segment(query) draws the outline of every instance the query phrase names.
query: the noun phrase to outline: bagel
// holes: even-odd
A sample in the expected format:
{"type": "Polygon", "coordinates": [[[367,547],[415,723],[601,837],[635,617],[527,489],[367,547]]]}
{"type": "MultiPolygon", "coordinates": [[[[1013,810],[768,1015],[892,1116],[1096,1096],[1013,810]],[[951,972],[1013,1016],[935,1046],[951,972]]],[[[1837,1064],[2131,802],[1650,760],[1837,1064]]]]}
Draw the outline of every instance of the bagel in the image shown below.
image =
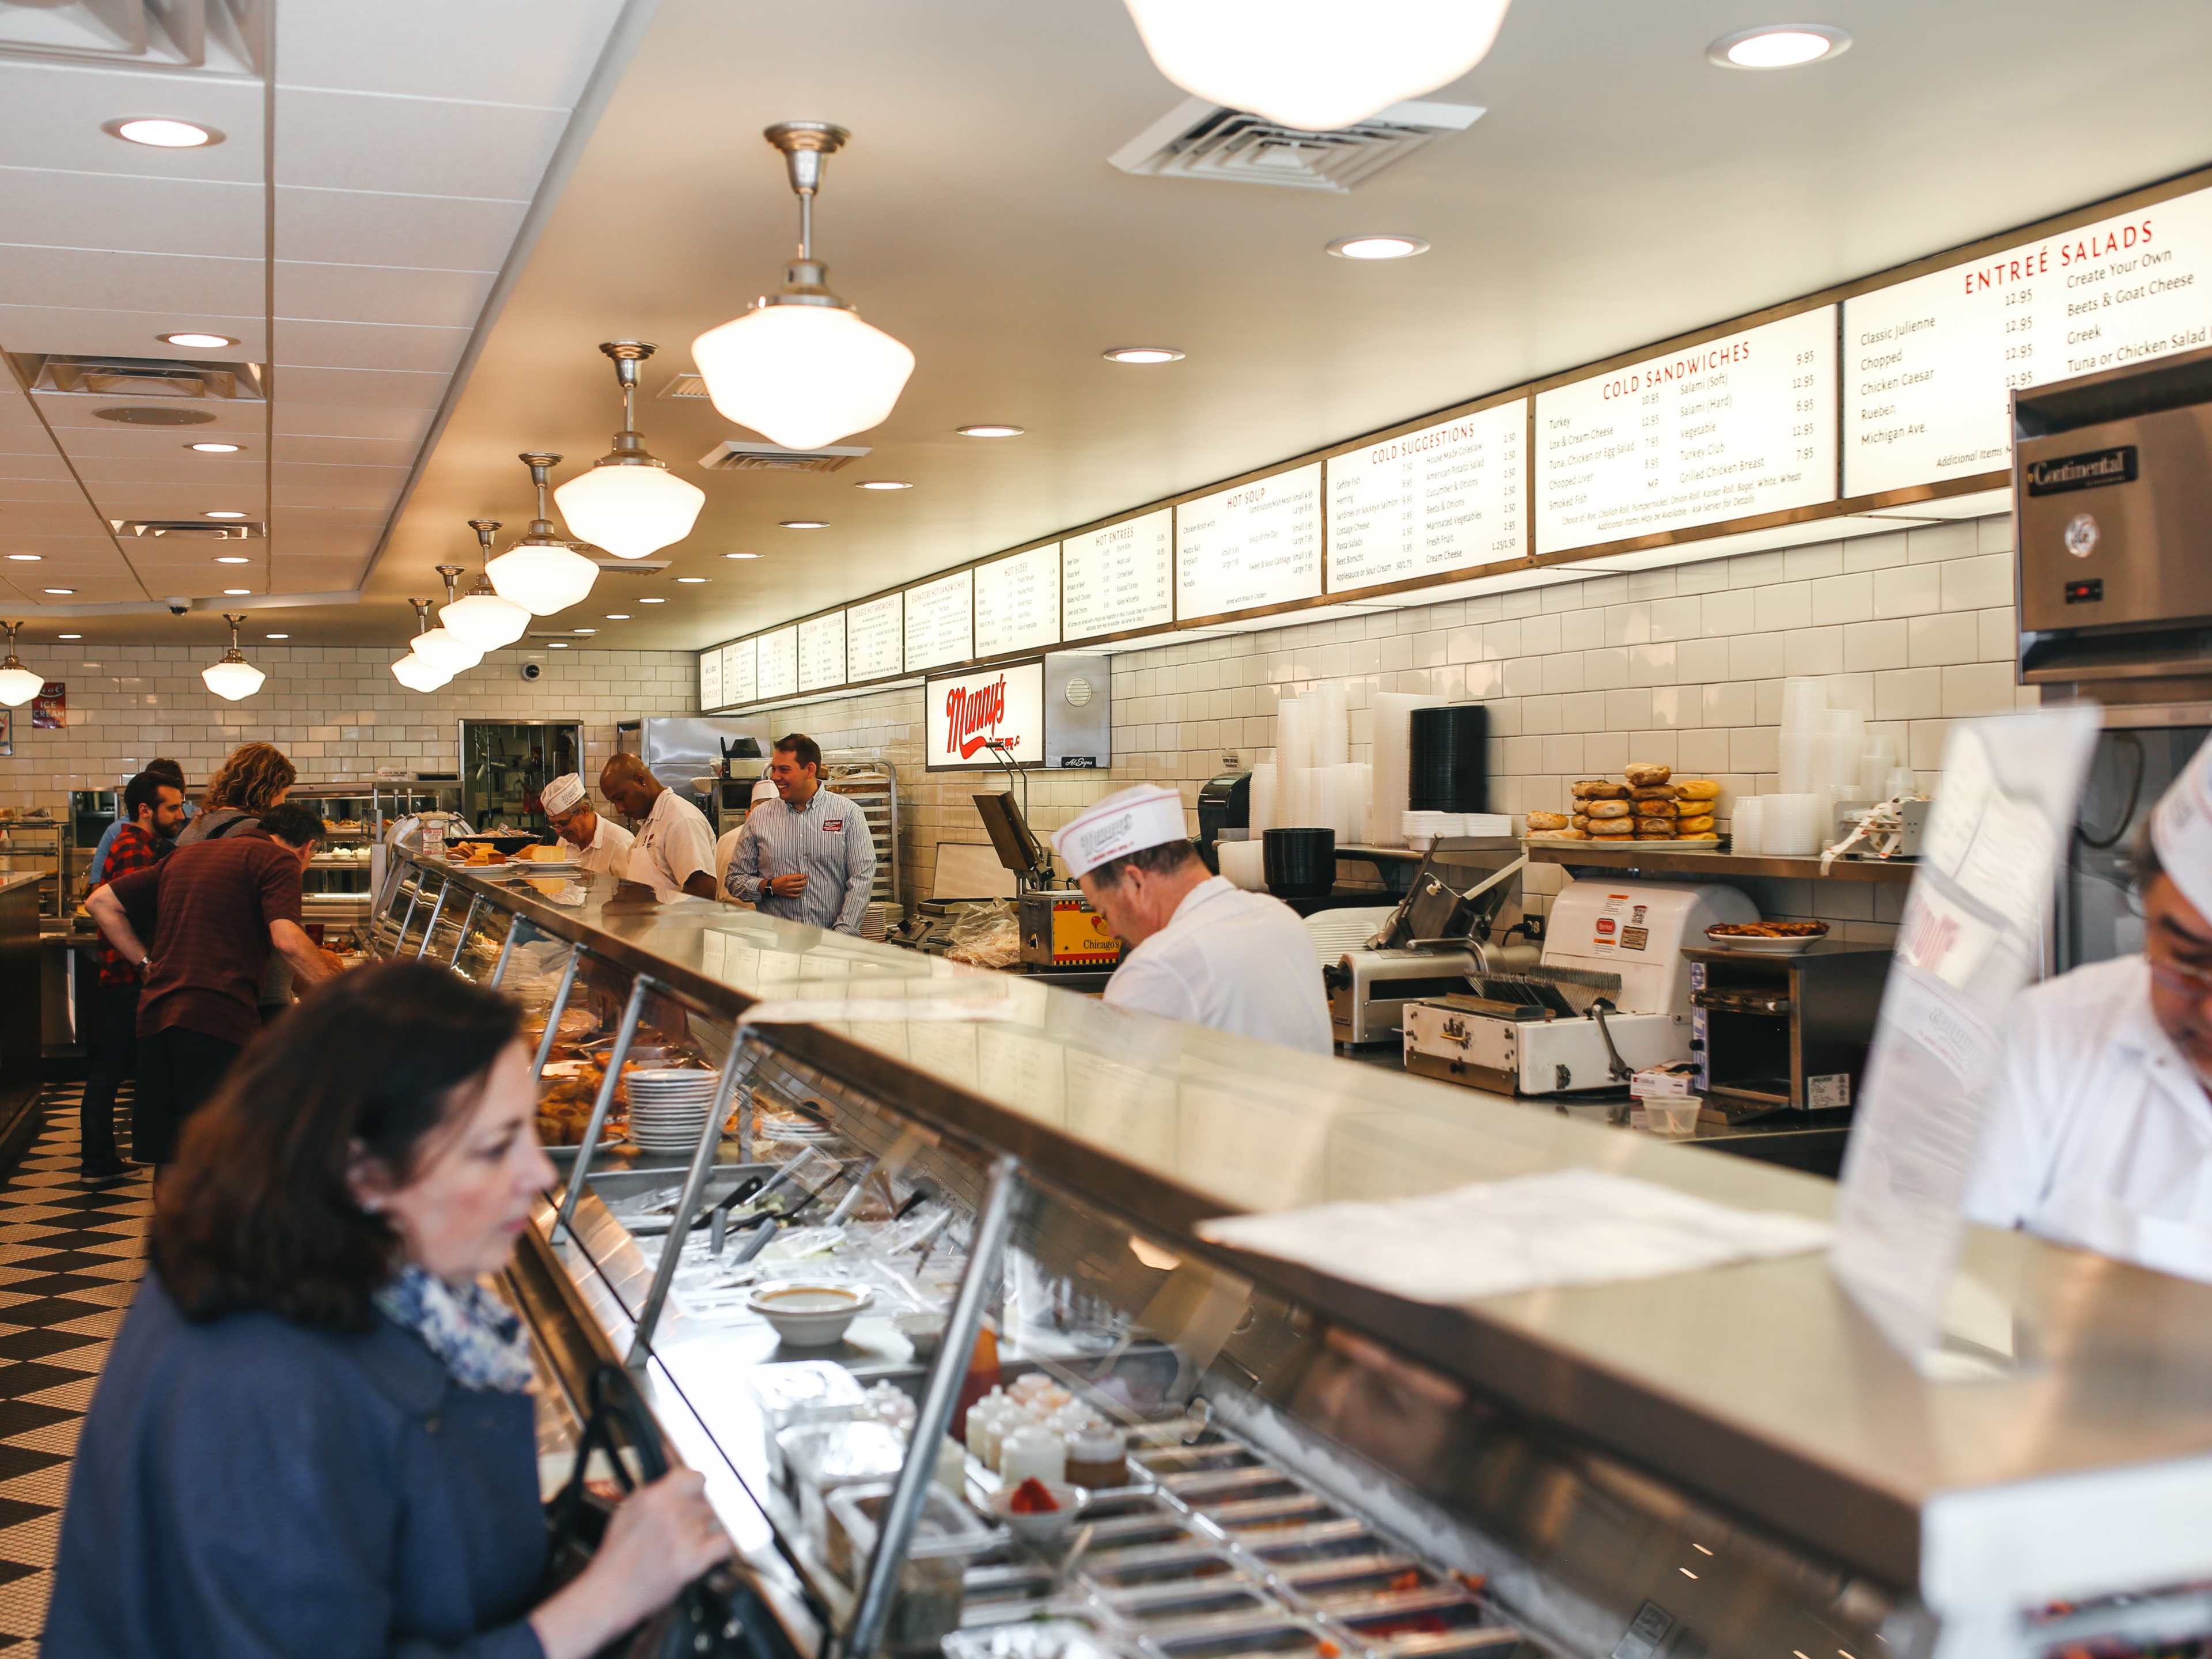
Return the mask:
{"type": "Polygon", "coordinates": [[[1624,775],[1632,787],[1642,787],[1666,784],[1672,776],[1670,766],[1655,763],[1632,763],[1624,768],[1624,775]]]}
{"type": "Polygon", "coordinates": [[[1626,800],[1613,799],[1594,799],[1589,802],[1587,808],[1588,816],[1594,820],[1613,820],[1626,819],[1632,816],[1631,804],[1626,800]]]}

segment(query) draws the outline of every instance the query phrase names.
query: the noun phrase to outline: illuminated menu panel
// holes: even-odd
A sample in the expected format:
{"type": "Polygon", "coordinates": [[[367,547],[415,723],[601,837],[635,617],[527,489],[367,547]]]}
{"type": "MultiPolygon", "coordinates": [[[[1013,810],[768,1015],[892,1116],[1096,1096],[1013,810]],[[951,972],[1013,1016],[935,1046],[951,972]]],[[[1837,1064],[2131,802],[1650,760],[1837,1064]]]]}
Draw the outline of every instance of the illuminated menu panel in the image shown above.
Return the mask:
{"type": "Polygon", "coordinates": [[[798,680],[800,691],[810,691],[840,686],[846,681],[846,636],[844,612],[839,611],[801,622],[798,626],[798,680]]]}
{"type": "Polygon", "coordinates": [[[722,653],[723,699],[725,706],[741,704],[753,700],[758,696],[757,641],[747,639],[724,647],[722,653]]]}
{"type": "Polygon", "coordinates": [[[1165,508],[1097,531],[1069,538],[1062,543],[1062,636],[1074,640],[1170,624],[1174,616],[1173,514],[1165,508]]]}
{"type": "Polygon", "coordinates": [[[1012,652],[1040,649],[1056,644],[1060,637],[1061,545],[1056,543],[978,566],[974,572],[974,654],[983,658],[1012,652]]]}
{"type": "Polygon", "coordinates": [[[2112,369],[2212,343],[2212,191],[2201,191],[1953,266],[1844,302],[1844,493],[1856,496],[2010,468],[2009,394],[2012,391],[2112,369]]]}
{"type": "Polygon", "coordinates": [[[848,608],[845,613],[847,671],[850,681],[863,682],[899,674],[903,666],[903,605],[902,594],[894,593],[848,608]]]}
{"type": "Polygon", "coordinates": [[[965,569],[905,591],[905,669],[911,672],[973,657],[973,572],[965,569]]]}
{"type": "Polygon", "coordinates": [[[1316,462],[1194,500],[1176,509],[1176,534],[1177,617],[1182,618],[1204,617],[1318,596],[1322,590],[1322,465],[1316,462]]]}
{"type": "Polygon", "coordinates": [[[699,706],[702,710],[710,710],[721,706],[724,701],[721,647],[715,647],[700,653],[698,662],[698,687],[699,706]]]}
{"type": "Polygon", "coordinates": [[[765,699],[794,695],[798,690],[798,629],[794,624],[757,637],[757,696],[765,699]]]}
{"type": "Polygon", "coordinates": [[[1328,460],[1328,591],[1334,592],[1521,557],[1526,553],[1524,456],[1528,403],[1520,399],[1390,439],[1328,460]]]}

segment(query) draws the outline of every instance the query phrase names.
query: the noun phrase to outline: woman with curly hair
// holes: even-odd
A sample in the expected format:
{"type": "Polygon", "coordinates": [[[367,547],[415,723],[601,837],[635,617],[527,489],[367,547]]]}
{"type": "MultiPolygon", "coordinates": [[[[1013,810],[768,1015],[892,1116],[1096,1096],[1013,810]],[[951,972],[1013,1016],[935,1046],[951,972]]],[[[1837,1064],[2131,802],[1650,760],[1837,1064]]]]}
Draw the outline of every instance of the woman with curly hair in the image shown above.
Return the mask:
{"type": "Polygon", "coordinates": [[[257,742],[240,745],[210,779],[199,811],[177,839],[179,847],[219,837],[283,803],[298,775],[293,763],[272,744],[257,742]]]}

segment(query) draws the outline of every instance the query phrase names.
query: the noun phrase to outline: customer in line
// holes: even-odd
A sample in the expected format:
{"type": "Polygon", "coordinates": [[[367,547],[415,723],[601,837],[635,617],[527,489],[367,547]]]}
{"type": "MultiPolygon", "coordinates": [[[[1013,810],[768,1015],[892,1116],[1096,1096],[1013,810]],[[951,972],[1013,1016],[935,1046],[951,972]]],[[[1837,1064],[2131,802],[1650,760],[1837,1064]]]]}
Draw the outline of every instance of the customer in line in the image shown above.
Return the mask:
{"type": "Polygon", "coordinates": [[[228,1068],[260,1027],[259,990],[272,957],[280,957],[307,985],[320,982],[337,972],[335,962],[312,942],[301,925],[301,872],[325,832],[322,820],[306,805],[283,805],[240,830],[179,848],[151,869],[138,871],[94,892],[88,906],[104,938],[145,973],[138,1006],[139,1079],[134,1113],[134,1152],[139,1161],[162,1166],[173,1162],[183,1123],[211,1096],[228,1068]]]}
{"type": "Polygon", "coordinates": [[[270,744],[256,742],[237,747],[210,781],[199,814],[194,817],[177,839],[180,848],[234,833],[283,801],[297,779],[296,768],[283,752],[270,744]]]}
{"type": "Polygon", "coordinates": [[[411,961],[367,969],[319,995],[257,1045],[190,1132],[150,1240],[149,1267],[106,1364],[76,1449],[43,1642],[52,1655],[251,1659],[363,1654],[503,1659],[586,1659],[731,1552],[696,1472],[678,1469],[621,1503],[590,1566],[542,1600],[549,1542],[541,1512],[527,1335],[480,1280],[505,1266],[535,1201],[556,1176],[534,1136],[535,1089],[514,1004],[411,961]]]}
{"type": "MultiPolygon", "coordinates": [[[[80,1116],[81,1179],[100,1183],[122,1178],[128,1170],[118,1156],[114,1130],[114,1103],[119,1085],[135,1077],[137,1061],[137,1018],[143,974],[138,963],[103,939],[100,949],[99,981],[80,1116]]],[[[149,769],[134,777],[123,793],[122,809],[104,862],[107,880],[154,866],[166,853],[182,825],[183,794],[180,784],[149,769]]]]}
{"type": "Polygon", "coordinates": [[[664,902],[683,895],[712,900],[719,891],[713,867],[714,835],[703,814],[688,801],[663,786],[636,754],[618,751],[606,762],[599,779],[600,792],[611,804],[638,824],[629,857],[620,871],[625,880],[650,888],[655,898],[664,902]]]}
{"type": "Polygon", "coordinates": [[[872,835],[860,805],[823,787],[822,750],[811,738],[796,732],[775,741],[768,775],[780,799],[757,804],[748,813],[724,868],[723,886],[727,896],[756,905],[766,915],[849,934],[859,934],[872,893],[876,860],[872,835]]]}
{"type": "MultiPolygon", "coordinates": [[[[88,876],[88,890],[110,878],[107,861],[116,838],[131,822],[127,805],[103,832],[96,845],[88,876]]],[[[180,823],[188,823],[195,811],[189,799],[181,764],[172,759],[158,757],[147,763],[142,770],[174,785],[183,800],[180,823]]],[[[163,842],[161,850],[164,854],[169,848],[170,842],[163,842]]]]}
{"type": "Polygon", "coordinates": [[[580,775],[573,773],[557,776],[546,784],[540,796],[543,810],[561,842],[579,850],[578,863],[587,874],[613,870],[619,877],[624,871],[635,839],[628,830],[596,812],[580,775]]]}

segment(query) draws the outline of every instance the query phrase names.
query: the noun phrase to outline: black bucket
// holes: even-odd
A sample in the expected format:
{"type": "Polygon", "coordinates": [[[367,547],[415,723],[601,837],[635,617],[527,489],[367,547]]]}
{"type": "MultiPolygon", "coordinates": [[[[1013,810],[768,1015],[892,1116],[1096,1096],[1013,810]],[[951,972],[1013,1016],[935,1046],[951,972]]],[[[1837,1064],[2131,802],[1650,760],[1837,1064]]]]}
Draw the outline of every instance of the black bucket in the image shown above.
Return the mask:
{"type": "Polygon", "coordinates": [[[1483,812],[1488,810],[1486,765],[1486,708],[1471,703],[1416,708],[1411,714],[1408,805],[1412,810],[1450,812],[1483,812]]]}
{"type": "Polygon", "coordinates": [[[1263,866],[1268,890],[1278,897],[1306,899],[1328,896],[1335,884],[1335,843],[1334,830],[1309,828],[1269,829],[1263,832],[1263,866]]]}

